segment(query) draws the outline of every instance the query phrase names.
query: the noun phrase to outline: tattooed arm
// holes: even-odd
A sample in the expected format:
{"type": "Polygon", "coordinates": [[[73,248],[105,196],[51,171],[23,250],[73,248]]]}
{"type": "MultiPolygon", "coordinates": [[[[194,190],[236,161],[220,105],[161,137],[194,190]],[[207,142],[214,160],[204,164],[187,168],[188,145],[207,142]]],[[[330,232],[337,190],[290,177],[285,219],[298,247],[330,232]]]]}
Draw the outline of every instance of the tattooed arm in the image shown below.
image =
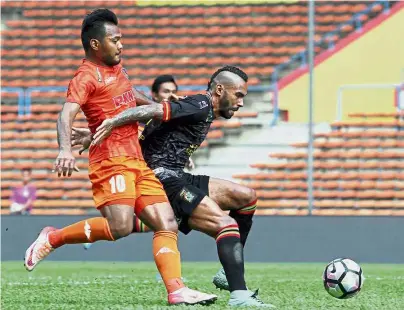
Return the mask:
{"type": "Polygon", "coordinates": [[[92,144],[100,144],[103,140],[109,136],[114,128],[132,123],[135,123],[139,121],[147,121],[151,119],[163,119],[165,110],[163,104],[151,104],[127,109],[119,114],[113,118],[104,120],[102,124],[98,127],[94,136],[92,144]]]}
{"type": "Polygon", "coordinates": [[[156,119],[162,119],[164,111],[162,104],[152,104],[150,105],[146,105],[138,107],[131,108],[126,110],[115,116],[112,120],[113,127],[117,127],[125,125],[139,121],[147,121],[153,118],[156,119]]]}
{"type": "Polygon", "coordinates": [[[157,103],[153,101],[153,100],[146,96],[135,88],[134,87],[134,92],[136,100],[136,104],[139,106],[148,105],[152,105],[157,103]]]}

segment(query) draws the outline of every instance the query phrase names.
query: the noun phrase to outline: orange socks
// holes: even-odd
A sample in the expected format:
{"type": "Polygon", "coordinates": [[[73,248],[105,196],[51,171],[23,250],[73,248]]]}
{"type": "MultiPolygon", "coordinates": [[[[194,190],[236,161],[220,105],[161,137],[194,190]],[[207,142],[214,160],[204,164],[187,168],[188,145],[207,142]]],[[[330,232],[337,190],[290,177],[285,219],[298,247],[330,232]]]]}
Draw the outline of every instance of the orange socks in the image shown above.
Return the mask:
{"type": "Polygon", "coordinates": [[[153,253],[155,262],[158,269],[161,275],[165,285],[168,293],[171,293],[185,286],[181,279],[181,269],[180,254],[177,247],[177,234],[169,231],[159,231],[154,234],[153,241],[153,253]]]}
{"type": "Polygon", "coordinates": [[[113,241],[114,239],[110,231],[109,227],[108,222],[105,218],[101,217],[95,217],[97,218],[92,218],[79,222],[78,222],[66,227],[49,233],[49,242],[53,248],[57,248],[65,244],[72,244],[94,242],[100,240],[106,240],[113,241]]]}

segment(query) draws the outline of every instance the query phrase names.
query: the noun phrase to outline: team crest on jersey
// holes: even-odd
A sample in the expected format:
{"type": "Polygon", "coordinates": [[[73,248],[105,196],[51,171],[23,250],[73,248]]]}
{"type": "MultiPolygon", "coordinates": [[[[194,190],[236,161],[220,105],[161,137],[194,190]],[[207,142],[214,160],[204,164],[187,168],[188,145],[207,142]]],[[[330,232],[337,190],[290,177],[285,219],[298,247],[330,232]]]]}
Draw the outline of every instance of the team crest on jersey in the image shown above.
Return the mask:
{"type": "Polygon", "coordinates": [[[125,76],[129,81],[129,76],[126,69],[124,68],[122,68],[121,71],[125,76]]]}
{"type": "Polygon", "coordinates": [[[196,196],[195,195],[195,194],[189,191],[185,188],[184,187],[180,193],[180,197],[186,201],[190,203],[192,203],[194,200],[196,196]]]}

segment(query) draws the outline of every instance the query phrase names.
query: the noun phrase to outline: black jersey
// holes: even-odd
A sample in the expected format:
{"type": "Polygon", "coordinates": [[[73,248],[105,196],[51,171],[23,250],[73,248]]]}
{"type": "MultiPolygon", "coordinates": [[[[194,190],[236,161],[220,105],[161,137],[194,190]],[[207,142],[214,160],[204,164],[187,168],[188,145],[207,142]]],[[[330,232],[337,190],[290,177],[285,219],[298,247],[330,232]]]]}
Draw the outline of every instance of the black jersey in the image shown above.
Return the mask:
{"type": "Polygon", "coordinates": [[[148,165],[151,169],[164,168],[181,173],[193,152],[198,148],[205,139],[214,117],[211,99],[206,95],[199,94],[197,95],[189,96],[179,101],[163,103],[164,107],[164,112],[163,121],[152,120],[147,123],[142,134],[139,138],[144,158],[148,165]]]}

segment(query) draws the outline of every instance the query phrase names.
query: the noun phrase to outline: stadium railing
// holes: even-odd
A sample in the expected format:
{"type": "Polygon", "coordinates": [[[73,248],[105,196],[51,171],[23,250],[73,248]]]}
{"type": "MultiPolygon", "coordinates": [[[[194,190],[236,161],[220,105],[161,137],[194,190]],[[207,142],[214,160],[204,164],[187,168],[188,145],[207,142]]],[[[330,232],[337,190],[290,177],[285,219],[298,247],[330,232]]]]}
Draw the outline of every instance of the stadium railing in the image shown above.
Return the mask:
{"type": "Polygon", "coordinates": [[[26,114],[25,111],[25,93],[23,88],[15,87],[2,87],[1,90],[1,92],[10,93],[16,93],[18,97],[18,116],[21,116],[26,114]]]}
{"type": "Polygon", "coordinates": [[[400,94],[403,90],[403,84],[346,84],[348,85],[343,85],[339,87],[337,93],[336,116],[336,120],[341,122],[343,115],[343,92],[346,90],[365,90],[386,89],[390,89],[394,90],[394,104],[399,112],[403,107],[403,103],[399,104],[400,102],[400,94]]]}

